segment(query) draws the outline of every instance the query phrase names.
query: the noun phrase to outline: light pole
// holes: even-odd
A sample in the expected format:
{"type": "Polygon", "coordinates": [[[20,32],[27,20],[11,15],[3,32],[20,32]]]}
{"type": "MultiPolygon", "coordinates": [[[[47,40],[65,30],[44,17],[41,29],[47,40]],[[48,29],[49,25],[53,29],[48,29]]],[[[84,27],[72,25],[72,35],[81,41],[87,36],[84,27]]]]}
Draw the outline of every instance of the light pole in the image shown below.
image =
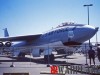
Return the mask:
{"type": "MultiPolygon", "coordinates": [[[[84,5],[82,6],[87,7],[88,19],[88,26],[89,24],[89,7],[94,5],[92,4],[86,4],[88,5],[84,5]]],[[[86,52],[86,65],[88,65],[87,62],[87,49],[86,52]]],[[[90,46],[90,38],[89,40],[89,48],[90,46]]],[[[85,48],[86,50],[86,46],[85,44],[85,48]]]]}
{"type": "MultiPolygon", "coordinates": [[[[94,5],[92,4],[86,4],[88,5],[84,5],[82,6],[87,7],[88,19],[88,26],[89,24],[89,7],[94,5]]],[[[90,45],[90,38],[89,40],[89,47],[90,45]]]]}

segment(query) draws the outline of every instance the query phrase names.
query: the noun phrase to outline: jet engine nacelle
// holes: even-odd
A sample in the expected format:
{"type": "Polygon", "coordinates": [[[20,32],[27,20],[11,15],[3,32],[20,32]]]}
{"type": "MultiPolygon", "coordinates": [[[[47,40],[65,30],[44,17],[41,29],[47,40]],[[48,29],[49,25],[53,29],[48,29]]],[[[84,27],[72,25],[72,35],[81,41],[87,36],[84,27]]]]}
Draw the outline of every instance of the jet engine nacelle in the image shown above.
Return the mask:
{"type": "Polygon", "coordinates": [[[10,47],[11,46],[11,42],[10,41],[6,41],[8,42],[5,42],[5,47],[10,47]]]}
{"type": "Polygon", "coordinates": [[[40,49],[33,49],[32,52],[32,56],[35,57],[40,57],[40,49]]]}

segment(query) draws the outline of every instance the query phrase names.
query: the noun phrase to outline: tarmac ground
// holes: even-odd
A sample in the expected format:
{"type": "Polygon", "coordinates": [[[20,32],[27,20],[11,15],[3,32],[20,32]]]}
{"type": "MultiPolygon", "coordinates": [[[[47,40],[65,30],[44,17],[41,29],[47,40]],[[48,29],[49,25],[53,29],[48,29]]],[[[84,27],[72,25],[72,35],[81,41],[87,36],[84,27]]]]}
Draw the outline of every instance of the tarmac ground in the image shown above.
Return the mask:
{"type": "MultiPolygon", "coordinates": [[[[0,75],[41,75],[39,74],[46,75],[50,75],[51,69],[50,67],[47,67],[48,63],[46,62],[45,63],[42,57],[40,58],[28,58],[31,56],[25,56],[27,57],[22,59],[18,59],[15,57],[11,57],[4,55],[0,55],[0,75]],[[13,64],[14,67],[9,67],[13,64]],[[22,73],[26,73],[27,74],[22,74],[22,73]],[[11,74],[8,74],[9,73],[11,74]]],[[[77,53],[70,56],[67,56],[67,58],[61,57],[60,58],[56,58],[54,62],[49,63],[51,65],[61,66],[64,65],[83,65],[83,67],[86,63],[86,58],[83,54],[79,54],[77,53]]],[[[77,75],[82,75],[80,74],[85,75],[91,75],[87,73],[87,74],[85,73],[77,72],[77,75]]],[[[99,65],[100,63],[96,57],[95,62],[96,60],[96,65],[99,65]]],[[[72,68],[68,67],[66,68],[70,68],[68,69],[73,70],[72,68]]],[[[89,63],[89,59],[87,59],[87,63],[89,63]]],[[[87,69],[86,68],[85,69],[86,65],[83,70],[87,69]]],[[[65,75],[69,74],[67,73],[68,74],[63,74],[65,75]]],[[[70,74],[73,75],[73,74],[74,73],[70,74]]],[[[54,74],[57,75],[59,74],[54,74]]],[[[60,75],[62,75],[61,73],[60,75]]]]}

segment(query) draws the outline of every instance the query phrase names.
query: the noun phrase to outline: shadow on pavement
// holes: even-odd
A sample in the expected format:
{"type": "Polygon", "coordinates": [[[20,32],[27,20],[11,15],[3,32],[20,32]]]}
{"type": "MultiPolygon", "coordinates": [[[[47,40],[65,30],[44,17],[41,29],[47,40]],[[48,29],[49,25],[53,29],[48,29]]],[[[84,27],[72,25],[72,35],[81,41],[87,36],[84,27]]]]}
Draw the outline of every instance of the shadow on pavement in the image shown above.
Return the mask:
{"type": "MultiPolygon", "coordinates": [[[[45,62],[43,58],[39,58],[37,59],[35,58],[36,59],[32,58],[23,57],[25,58],[19,57],[21,58],[15,57],[9,57],[9,56],[7,57],[13,59],[11,60],[0,60],[0,62],[31,62],[39,64],[48,64],[48,62],[45,62]]],[[[69,65],[67,64],[72,65],[80,65],[82,64],[69,63],[65,61],[59,61],[57,60],[56,62],[56,60],[52,62],[49,62],[49,64],[53,64],[64,65],[69,65]]],[[[65,59],[75,59],[73,58],[62,58],[65,59]]],[[[64,57],[62,56],[60,56],[60,58],[64,57]]],[[[57,57],[54,58],[59,58],[59,56],[57,57]]]]}

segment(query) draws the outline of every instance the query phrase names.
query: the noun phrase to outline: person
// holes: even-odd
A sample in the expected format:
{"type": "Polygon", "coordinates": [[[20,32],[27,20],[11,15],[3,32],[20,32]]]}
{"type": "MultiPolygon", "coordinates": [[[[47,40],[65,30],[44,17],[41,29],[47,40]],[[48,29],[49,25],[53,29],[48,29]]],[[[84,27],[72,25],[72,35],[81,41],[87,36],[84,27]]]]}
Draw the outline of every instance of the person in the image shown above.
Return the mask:
{"type": "Polygon", "coordinates": [[[100,63],[100,47],[97,47],[97,56],[100,63]]]}
{"type": "Polygon", "coordinates": [[[92,48],[92,46],[90,46],[90,51],[89,49],[88,54],[90,62],[90,67],[91,65],[91,61],[92,59],[95,66],[95,52],[92,48]]]}

